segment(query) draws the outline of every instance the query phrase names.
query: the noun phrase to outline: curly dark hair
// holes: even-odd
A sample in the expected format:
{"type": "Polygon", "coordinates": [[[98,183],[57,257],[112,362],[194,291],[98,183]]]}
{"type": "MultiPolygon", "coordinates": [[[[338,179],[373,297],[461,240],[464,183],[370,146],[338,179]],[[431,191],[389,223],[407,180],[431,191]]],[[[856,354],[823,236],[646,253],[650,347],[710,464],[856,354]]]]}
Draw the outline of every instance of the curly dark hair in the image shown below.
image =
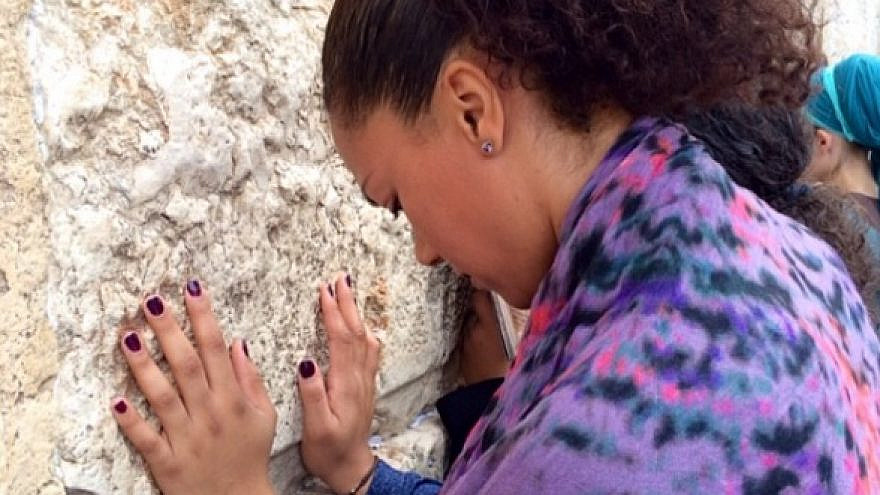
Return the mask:
{"type": "Polygon", "coordinates": [[[798,182],[810,160],[813,128],[801,112],[777,107],[759,108],[734,104],[725,104],[703,111],[682,115],[678,118],[688,129],[690,133],[704,143],[709,153],[738,185],[751,190],[776,210],[803,224],[824,240],[840,254],[874,321],[880,316],[878,305],[878,291],[880,287],[880,274],[875,266],[873,256],[865,240],[865,224],[858,220],[859,206],[841,192],[826,186],[817,185],[811,186],[798,182]]]}
{"type": "Polygon", "coordinates": [[[361,121],[376,107],[386,104],[412,122],[429,106],[441,66],[452,49],[465,43],[487,55],[503,69],[497,75],[499,82],[517,82],[542,94],[549,108],[563,125],[585,131],[598,104],[614,103],[637,115],[659,115],[736,98],[747,102],[795,107],[803,104],[810,92],[809,77],[823,61],[818,44],[818,31],[811,14],[812,0],[336,0],[330,15],[322,54],[325,103],[330,112],[350,125],[361,121]]]}

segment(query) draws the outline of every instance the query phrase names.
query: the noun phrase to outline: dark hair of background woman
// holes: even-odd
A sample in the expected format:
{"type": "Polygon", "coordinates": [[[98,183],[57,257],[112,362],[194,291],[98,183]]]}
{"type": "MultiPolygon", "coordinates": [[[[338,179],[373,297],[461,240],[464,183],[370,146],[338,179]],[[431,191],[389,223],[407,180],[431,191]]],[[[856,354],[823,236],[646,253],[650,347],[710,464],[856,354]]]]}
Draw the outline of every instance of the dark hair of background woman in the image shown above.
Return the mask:
{"type": "Polygon", "coordinates": [[[705,111],[689,113],[677,119],[687,126],[691,134],[703,141],[712,157],[722,165],[736,184],[751,190],[775,209],[805,225],[834,248],[844,261],[874,321],[878,315],[878,275],[871,252],[864,239],[864,228],[857,220],[858,205],[852,204],[843,194],[825,186],[810,186],[796,182],[809,163],[812,143],[812,127],[800,112],[776,107],[762,108],[728,104],[705,111]]]}

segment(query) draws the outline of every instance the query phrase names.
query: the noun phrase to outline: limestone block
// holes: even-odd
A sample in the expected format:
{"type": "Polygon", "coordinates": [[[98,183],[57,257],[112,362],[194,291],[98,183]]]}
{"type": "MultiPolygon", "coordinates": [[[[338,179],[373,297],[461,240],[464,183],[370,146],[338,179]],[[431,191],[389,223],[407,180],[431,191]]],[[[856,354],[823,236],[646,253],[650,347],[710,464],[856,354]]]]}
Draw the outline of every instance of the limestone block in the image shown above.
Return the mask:
{"type": "MultiPolygon", "coordinates": [[[[315,311],[315,287],[338,270],[349,270],[357,281],[359,302],[368,324],[380,334],[384,344],[379,397],[374,424],[376,450],[399,467],[440,475],[444,433],[431,414],[411,423],[445,387],[442,367],[454,342],[463,288],[449,273],[418,268],[412,259],[406,222],[366,205],[334,153],[320,104],[318,72],[321,37],[331,0],[157,0],[0,0],[0,307],[0,494],[118,493],[143,494],[154,490],[138,458],[122,439],[106,409],[109,399],[124,392],[145,408],[117,351],[117,331],[124,324],[139,324],[138,303],[146,293],[161,292],[180,310],[180,288],[186,277],[199,277],[211,290],[227,336],[244,336],[267,380],[281,417],[270,470],[281,493],[321,493],[315,481],[303,477],[297,454],[299,415],[293,368],[302,356],[314,356],[326,368],[324,342],[315,311]]],[[[825,48],[833,61],[853,51],[880,51],[880,0],[822,0],[825,48]]],[[[152,341],[149,350],[161,357],[152,341]]]]}
{"type": "Polygon", "coordinates": [[[880,54],[880,0],[820,0],[821,18],[826,24],[823,33],[823,44],[830,61],[835,62],[851,54],[858,52],[880,54]]]}
{"type": "Polygon", "coordinates": [[[49,256],[47,224],[44,217],[45,197],[41,183],[41,172],[32,113],[33,108],[27,74],[27,55],[24,24],[29,8],[28,0],[0,0],[0,308],[0,407],[0,494],[25,494],[54,495],[63,493],[63,488],[49,470],[55,436],[53,426],[57,418],[52,395],[52,382],[57,369],[55,335],[50,329],[45,313],[46,277],[49,256]]]}
{"type": "MultiPolygon", "coordinates": [[[[273,453],[273,482],[288,494],[304,486],[295,443],[300,439],[300,415],[294,379],[298,360],[310,356],[326,367],[326,342],[316,310],[317,287],[340,269],[353,275],[364,319],[384,343],[374,430],[386,439],[404,431],[416,415],[439,396],[445,384],[443,368],[454,345],[466,288],[448,270],[419,268],[413,258],[406,221],[368,205],[334,153],[321,107],[318,71],[322,31],[331,2],[327,0],[178,1],[38,0],[33,4],[27,30],[33,85],[33,106],[45,168],[43,178],[49,259],[45,313],[58,347],[58,372],[52,386],[59,413],[54,465],[58,478],[71,493],[149,493],[152,487],[138,456],[125,443],[108,411],[109,400],[125,392],[142,412],[146,410],[118,350],[119,330],[143,323],[138,304],[147,293],[161,293],[180,315],[182,286],[186,279],[197,276],[209,290],[227,337],[244,337],[267,382],[280,417],[273,453]]],[[[397,455],[412,468],[435,469],[443,434],[435,430],[405,434],[397,455]]],[[[162,357],[150,333],[146,333],[150,353],[162,357]]]]}

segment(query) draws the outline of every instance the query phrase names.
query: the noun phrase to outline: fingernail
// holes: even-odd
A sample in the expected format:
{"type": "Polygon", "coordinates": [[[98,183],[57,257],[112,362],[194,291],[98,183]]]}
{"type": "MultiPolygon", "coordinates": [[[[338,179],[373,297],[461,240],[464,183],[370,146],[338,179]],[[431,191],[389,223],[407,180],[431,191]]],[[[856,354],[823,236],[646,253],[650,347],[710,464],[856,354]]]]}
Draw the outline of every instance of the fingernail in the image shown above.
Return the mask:
{"type": "Polygon", "coordinates": [[[147,300],[146,305],[148,310],[152,315],[157,317],[162,315],[164,311],[164,305],[161,298],[158,296],[153,296],[147,300]]]}
{"type": "Polygon", "coordinates": [[[334,291],[332,285],[333,284],[328,284],[328,290],[331,297],[335,297],[334,291]]]}
{"type": "Polygon", "coordinates": [[[242,349],[246,357],[250,358],[248,347],[245,340],[242,340],[242,349]]]}
{"type": "Polygon", "coordinates": [[[345,280],[346,283],[349,288],[352,288],[353,286],[353,282],[351,276],[348,274],[347,273],[345,280]]]}
{"type": "Polygon", "coordinates": [[[314,361],[310,360],[302,360],[299,365],[299,373],[302,378],[306,379],[310,378],[314,375],[316,371],[316,367],[314,361]]]}
{"type": "Polygon", "coordinates": [[[193,297],[197,297],[201,296],[202,292],[200,284],[197,280],[193,279],[188,281],[186,287],[188,293],[193,297]]]}
{"type": "Polygon", "coordinates": [[[113,406],[116,412],[120,414],[124,414],[127,410],[127,406],[126,402],[122,399],[120,399],[113,406]]]}
{"type": "Polygon", "coordinates": [[[129,332],[124,338],[124,343],[127,348],[132,352],[139,352],[142,348],[140,340],[138,334],[135,332],[129,332]]]}

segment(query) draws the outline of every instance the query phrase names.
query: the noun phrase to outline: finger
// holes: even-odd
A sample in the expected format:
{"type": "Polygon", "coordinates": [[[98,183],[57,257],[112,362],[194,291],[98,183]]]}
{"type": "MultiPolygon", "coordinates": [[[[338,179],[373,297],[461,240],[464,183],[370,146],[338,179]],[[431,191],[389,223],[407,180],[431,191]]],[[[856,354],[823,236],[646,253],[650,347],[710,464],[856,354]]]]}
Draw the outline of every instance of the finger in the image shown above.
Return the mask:
{"type": "Polygon", "coordinates": [[[369,374],[375,379],[375,375],[377,374],[379,367],[381,351],[381,343],[370,329],[365,329],[366,347],[366,361],[369,374]]]}
{"type": "Polygon", "coordinates": [[[370,351],[367,336],[368,331],[363,324],[357,306],[356,300],[353,289],[353,281],[350,275],[346,274],[339,274],[336,279],[335,283],[337,304],[347,330],[353,337],[352,347],[355,363],[364,363],[371,368],[370,351]]]}
{"type": "Polygon", "coordinates": [[[471,303],[474,311],[479,321],[486,325],[497,327],[497,317],[490,293],[486,291],[473,291],[471,298],[471,303]]]}
{"type": "Polygon", "coordinates": [[[197,279],[193,279],[186,284],[185,293],[185,302],[189,319],[192,325],[194,336],[198,345],[199,354],[203,363],[209,386],[214,389],[235,385],[234,375],[225,340],[213,312],[209,296],[197,279]]]}
{"type": "Polygon", "coordinates": [[[266,413],[275,414],[275,409],[267,390],[263,379],[260,374],[259,370],[250,358],[248,348],[244,340],[238,340],[232,344],[230,350],[232,366],[237,381],[246,398],[258,409],[266,413]]]}
{"type": "Polygon", "coordinates": [[[298,369],[298,385],[302,402],[303,420],[303,428],[304,434],[313,438],[320,438],[325,437],[327,432],[333,429],[335,422],[335,417],[331,410],[329,399],[322,373],[314,361],[309,358],[300,362],[298,369]]]}
{"type": "Polygon", "coordinates": [[[124,435],[144,458],[149,465],[155,465],[161,462],[161,459],[171,454],[170,444],[152,427],[142,417],[124,398],[117,398],[112,403],[111,410],[124,435]]]}
{"type": "Polygon", "coordinates": [[[340,311],[331,285],[327,284],[320,288],[321,315],[327,334],[331,368],[343,370],[350,368],[355,358],[353,336],[348,329],[340,311]]]}
{"type": "Polygon", "coordinates": [[[459,337],[459,341],[463,340],[472,332],[474,328],[477,324],[479,319],[472,305],[469,305],[465,311],[462,319],[461,330],[459,337]]]}
{"type": "Polygon", "coordinates": [[[121,343],[124,355],[131,369],[137,384],[166,429],[186,428],[189,422],[187,411],[177,392],[146,351],[143,345],[143,341],[139,333],[135,331],[130,331],[123,335],[121,343]]]}
{"type": "Polygon", "coordinates": [[[144,312],[148,323],[155,332],[175,379],[187,408],[191,413],[207,402],[208,390],[207,380],[202,362],[189,340],[184,334],[170,310],[160,296],[156,295],[147,298],[144,303],[144,312]]]}
{"type": "Polygon", "coordinates": [[[495,307],[490,294],[485,291],[475,291],[471,297],[471,305],[476,317],[474,323],[465,333],[462,343],[464,350],[474,346],[480,352],[487,350],[491,352],[499,349],[503,350],[504,346],[498,318],[495,307]]]}
{"type": "Polygon", "coordinates": [[[336,291],[339,309],[348,329],[354,336],[363,338],[365,356],[368,373],[374,376],[378,369],[381,345],[373,331],[364,325],[357,306],[354,288],[355,284],[349,273],[337,278],[336,291]]]}
{"type": "Polygon", "coordinates": [[[364,337],[364,327],[360,318],[354,295],[353,287],[353,282],[350,275],[346,275],[340,274],[334,283],[337,303],[339,310],[345,324],[346,329],[355,336],[360,337],[364,337]]]}

